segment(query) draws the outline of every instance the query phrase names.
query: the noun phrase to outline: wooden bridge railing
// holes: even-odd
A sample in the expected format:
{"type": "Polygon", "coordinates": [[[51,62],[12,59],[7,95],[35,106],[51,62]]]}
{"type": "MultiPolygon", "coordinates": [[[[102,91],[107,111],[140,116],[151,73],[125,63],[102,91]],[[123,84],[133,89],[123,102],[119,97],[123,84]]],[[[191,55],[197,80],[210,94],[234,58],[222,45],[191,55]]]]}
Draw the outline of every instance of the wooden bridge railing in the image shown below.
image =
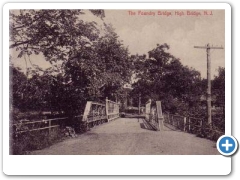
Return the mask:
{"type": "MultiPolygon", "coordinates": [[[[93,127],[93,126],[101,124],[105,122],[108,122],[119,117],[119,103],[106,99],[106,103],[101,103],[90,101],[87,102],[85,107],[84,114],[82,115],[74,116],[74,118],[77,118],[77,121],[82,121],[86,123],[88,127],[93,127]]],[[[43,130],[48,130],[50,134],[51,133],[51,129],[60,127],[60,124],[66,124],[62,121],[70,120],[69,117],[60,117],[62,118],[47,119],[36,121],[23,122],[17,123],[10,125],[12,128],[15,134],[23,133],[27,132],[43,130]]]]}
{"type": "Polygon", "coordinates": [[[85,107],[84,113],[83,116],[83,121],[87,123],[90,127],[101,124],[105,122],[108,122],[119,117],[119,103],[107,99],[106,97],[106,102],[105,104],[91,101],[88,101],[85,107]]]}
{"type": "Polygon", "coordinates": [[[87,123],[87,125],[93,126],[104,123],[107,118],[106,111],[106,105],[104,104],[91,101],[88,101],[85,107],[84,113],[83,116],[82,121],[87,123]]]}
{"type": "Polygon", "coordinates": [[[106,98],[106,106],[107,120],[109,121],[117,118],[121,115],[119,113],[120,105],[119,103],[109,100],[106,98]]]}
{"type": "Polygon", "coordinates": [[[161,105],[161,101],[152,102],[150,99],[146,104],[145,113],[145,118],[148,123],[152,126],[152,128],[158,131],[162,131],[163,129],[163,122],[164,118],[163,117],[161,105]]]}

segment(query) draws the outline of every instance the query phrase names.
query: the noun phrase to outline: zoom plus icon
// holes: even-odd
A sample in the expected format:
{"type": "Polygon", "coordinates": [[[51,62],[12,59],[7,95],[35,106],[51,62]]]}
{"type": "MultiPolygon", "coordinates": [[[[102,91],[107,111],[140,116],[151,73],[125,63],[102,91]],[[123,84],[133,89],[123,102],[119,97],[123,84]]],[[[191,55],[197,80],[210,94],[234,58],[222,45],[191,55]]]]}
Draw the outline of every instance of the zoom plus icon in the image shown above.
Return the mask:
{"type": "Polygon", "coordinates": [[[233,155],[236,151],[238,147],[238,143],[236,139],[232,136],[231,136],[224,135],[220,137],[217,142],[217,148],[220,153],[225,156],[229,156],[233,155]]]}

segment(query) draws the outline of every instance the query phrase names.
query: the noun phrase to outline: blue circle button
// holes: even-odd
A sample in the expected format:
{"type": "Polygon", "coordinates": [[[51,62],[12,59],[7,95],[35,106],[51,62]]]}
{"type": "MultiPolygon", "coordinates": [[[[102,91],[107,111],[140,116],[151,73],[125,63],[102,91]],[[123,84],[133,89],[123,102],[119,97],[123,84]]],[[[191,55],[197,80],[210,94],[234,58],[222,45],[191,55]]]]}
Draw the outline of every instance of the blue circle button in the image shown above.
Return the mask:
{"type": "Polygon", "coordinates": [[[220,137],[217,142],[217,148],[219,152],[223,155],[228,156],[233,155],[236,151],[238,147],[238,143],[236,139],[232,136],[231,136],[224,135],[220,137]]]}

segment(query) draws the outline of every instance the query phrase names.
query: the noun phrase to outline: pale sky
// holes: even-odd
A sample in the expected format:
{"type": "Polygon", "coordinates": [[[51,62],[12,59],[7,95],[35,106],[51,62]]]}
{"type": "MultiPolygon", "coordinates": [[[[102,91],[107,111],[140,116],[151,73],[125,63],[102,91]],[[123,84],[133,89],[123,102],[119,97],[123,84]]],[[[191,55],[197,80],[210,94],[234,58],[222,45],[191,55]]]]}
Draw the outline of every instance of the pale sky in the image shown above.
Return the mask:
{"type": "MultiPolygon", "coordinates": [[[[115,32],[119,35],[119,39],[122,40],[124,45],[129,48],[130,54],[146,54],[151,50],[156,47],[156,44],[161,44],[166,43],[170,45],[170,53],[181,60],[182,64],[192,67],[201,72],[202,77],[206,78],[206,49],[196,49],[192,46],[203,46],[209,43],[214,46],[225,46],[225,15],[224,10],[216,10],[212,11],[212,15],[203,15],[203,11],[204,10],[195,10],[195,13],[201,13],[202,15],[197,16],[193,15],[187,15],[187,10],[178,10],[180,14],[181,11],[185,14],[181,16],[175,15],[175,10],[159,10],[163,13],[166,11],[173,14],[170,16],[162,15],[158,15],[158,10],[141,10],[143,12],[147,12],[151,11],[151,15],[142,15],[138,14],[138,10],[131,10],[137,14],[133,15],[129,15],[129,10],[105,10],[105,14],[104,23],[111,23],[115,29],[115,32]]],[[[211,50],[212,78],[217,74],[217,68],[220,66],[225,68],[225,50],[211,50]]],[[[50,65],[46,62],[42,56],[34,57],[30,57],[33,63],[47,67],[50,65]]],[[[87,12],[82,18],[83,20],[96,21],[101,26],[103,21],[87,12]]],[[[20,66],[24,63],[22,58],[21,60],[14,58],[14,63],[20,66]]]]}
{"type": "MultiPolygon", "coordinates": [[[[166,43],[170,45],[170,53],[176,57],[181,59],[182,64],[192,67],[201,72],[201,77],[206,77],[206,50],[192,48],[197,45],[203,46],[209,43],[214,46],[225,46],[225,15],[224,10],[212,11],[212,15],[205,16],[203,15],[197,17],[195,16],[186,15],[186,9],[184,11],[185,15],[176,17],[174,9],[172,12],[172,16],[157,15],[158,10],[151,10],[155,12],[155,16],[147,15],[138,15],[138,10],[134,10],[137,15],[129,15],[129,11],[123,11],[119,10],[111,11],[107,11],[105,11],[106,15],[105,21],[111,22],[115,28],[117,33],[123,41],[125,45],[129,47],[130,52],[133,54],[144,54],[156,47],[156,44],[161,44],[166,43]]],[[[211,50],[212,77],[217,74],[216,69],[220,66],[225,67],[225,50],[211,50]]],[[[198,10],[197,12],[203,13],[203,11],[198,10]]],[[[145,11],[149,13],[149,10],[145,11]]],[[[161,10],[162,12],[167,10],[161,10]]]]}

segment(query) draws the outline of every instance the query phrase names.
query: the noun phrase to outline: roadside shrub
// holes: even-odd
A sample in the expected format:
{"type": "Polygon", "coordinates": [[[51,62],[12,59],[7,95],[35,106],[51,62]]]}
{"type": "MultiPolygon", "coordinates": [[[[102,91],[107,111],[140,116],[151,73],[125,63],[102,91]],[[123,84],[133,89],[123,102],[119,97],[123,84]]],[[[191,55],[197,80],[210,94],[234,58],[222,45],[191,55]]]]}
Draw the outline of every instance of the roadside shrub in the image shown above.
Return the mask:
{"type": "Polygon", "coordinates": [[[223,135],[225,133],[223,132],[219,129],[218,129],[215,127],[211,128],[209,124],[206,125],[197,132],[197,137],[200,137],[209,139],[215,141],[217,141],[219,137],[223,135]]]}
{"type": "Polygon", "coordinates": [[[69,121],[66,121],[65,126],[67,126],[72,127],[75,131],[77,133],[83,133],[87,131],[87,123],[83,121],[82,120],[82,116],[78,117],[72,117],[67,120],[69,121]]]}
{"type": "Polygon", "coordinates": [[[52,128],[50,135],[48,129],[29,132],[25,132],[20,134],[17,134],[11,133],[10,140],[10,154],[15,155],[21,155],[28,154],[29,151],[38,150],[45,148],[59,141],[63,138],[63,136],[60,129],[58,128],[52,128]]]}

